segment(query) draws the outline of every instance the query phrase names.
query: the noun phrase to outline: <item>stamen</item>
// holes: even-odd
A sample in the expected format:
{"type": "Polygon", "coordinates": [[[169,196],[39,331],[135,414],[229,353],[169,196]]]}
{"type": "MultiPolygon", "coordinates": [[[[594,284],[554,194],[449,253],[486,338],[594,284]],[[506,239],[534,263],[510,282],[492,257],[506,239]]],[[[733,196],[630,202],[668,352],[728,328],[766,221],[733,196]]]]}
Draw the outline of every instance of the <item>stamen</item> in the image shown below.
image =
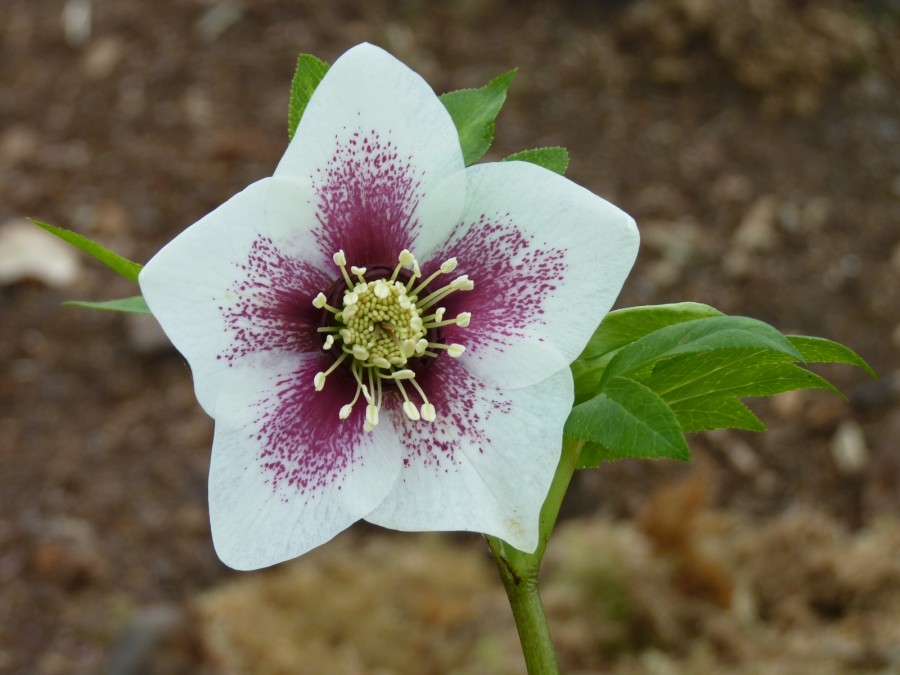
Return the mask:
{"type": "Polygon", "coordinates": [[[390,278],[390,282],[395,282],[399,273],[402,268],[415,262],[415,258],[409,250],[403,249],[398,257],[398,264],[395,268],[390,278]]]}
{"type": "Polygon", "coordinates": [[[454,343],[449,346],[447,350],[448,355],[452,358],[458,358],[462,355],[466,348],[462,345],[454,343]]]}
{"type": "Polygon", "coordinates": [[[441,301],[444,297],[457,290],[472,290],[475,284],[469,279],[467,275],[461,275],[445,286],[435,291],[417,302],[417,306],[422,310],[426,309],[441,301]]]}
{"type": "Polygon", "coordinates": [[[325,309],[333,314],[337,314],[340,310],[329,305],[327,302],[326,296],[320,292],[312,301],[313,306],[318,309],[325,309]]]}
{"type": "Polygon", "coordinates": [[[404,412],[410,420],[414,421],[418,421],[421,417],[419,411],[416,407],[410,400],[406,400],[402,406],[404,412]]]}
{"type": "Polygon", "coordinates": [[[340,353],[328,370],[315,374],[313,385],[318,392],[324,388],[328,376],[342,363],[349,362],[349,371],[356,382],[356,390],[352,401],[339,408],[339,419],[348,419],[361,396],[366,400],[363,428],[371,432],[378,424],[386,387],[394,387],[402,398],[402,411],[412,421],[436,421],[436,410],[417,380],[416,371],[406,365],[412,358],[437,358],[443,349],[450,358],[458,358],[466,351],[462,344],[440,342],[436,331],[445,325],[468,326],[471,320],[471,312],[460,312],[455,318],[446,319],[446,307],[435,307],[452,292],[471,290],[475,284],[464,274],[432,292],[426,294],[425,289],[440,275],[453,273],[458,267],[457,258],[448,258],[425,280],[418,262],[409,250],[403,249],[397,257],[397,263],[389,275],[372,274],[373,280],[366,280],[367,268],[347,265],[346,255],[342,249],[332,255],[346,285],[341,297],[340,308],[330,306],[325,293],[319,293],[313,301],[314,307],[328,311],[334,318],[318,331],[325,333],[323,349],[329,352],[340,346],[340,353]],[[419,406],[410,399],[406,383],[411,384],[422,400],[419,406]]]}
{"type": "Polygon", "coordinates": [[[314,386],[317,392],[323,389],[327,376],[331,374],[341,363],[347,356],[345,352],[337,359],[335,361],[326,371],[317,373],[314,378],[314,386]]]}
{"type": "Polygon", "coordinates": [[[351,281],[346,269],[346,257],[343,250],[338,250],[333,256],[333,260],[340,269],[343,277],[348,287],[352,285],[351,281]]]}
{"type": "Polygon", "coordinates": [[[455,343],[451,344],[433,343],[428,343],[428,347],[432,349],[445,349],[451,358],[459,358],[465,350],[465,346],[455,343]]]}
{"type": "Polygon", "coordinates": [[[437,271],[436,271],[418,285],[413,293],[413,294],[417,294],[421,291],[436,278],[442,274],[447,274],[452,272],[456,268],[457,264],[456,258],[450,258],[442,264],[437,271]]]}

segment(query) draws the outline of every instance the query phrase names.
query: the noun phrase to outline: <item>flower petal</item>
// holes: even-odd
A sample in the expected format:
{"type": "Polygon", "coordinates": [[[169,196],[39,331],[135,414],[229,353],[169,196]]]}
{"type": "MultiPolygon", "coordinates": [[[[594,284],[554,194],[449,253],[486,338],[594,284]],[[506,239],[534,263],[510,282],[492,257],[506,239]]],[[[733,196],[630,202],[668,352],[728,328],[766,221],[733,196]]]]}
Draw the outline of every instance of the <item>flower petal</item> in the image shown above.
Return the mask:
{"type": "Polygon", "coordinates": [[[459,264],[456,272],[466,274],[474,281],[474,291],[452,294],[446,303],[449,317],[460,311],[472,312],[469,328],[447,327],[444,341],[457,341],[468,347],[463,362],[479,377],[504,387],[528,386],[567,366],[577,357],[617,296],[636,257],[639,240],[634,221],[621,210],[574,183],[550,171],[525,162],[501,162],[468,168],[467,206],[465,216],[449,240],[426,265],[425,274],[447,257],[455,256],[459,264]]]}
{"type": "MultiPolygon", "coordinates": [[[[276,170],[275,177],[295,180],[300,193],[312,192],[313,200],[301,196],[299,208],[307,209],[306,201],[311,201],[317,223],[313,237],[318,260],[327,261],[335,251],[342,249],[353,265],[392,264],[402,249],[429,251],[444,240],[462,212],[465,186],[462,173],[464,166],[456,128],[444,106],[422,78],[385,51],[366,43],[350,50],[334,63],[311,97],[294,138],[276,170]]],[[[271,233],[280,246],[297,257],[308,256],[309,237],[292,226],[289,218],[271,223],[271,233]]]]}
{"type": "Polygon", "coordinates": [[[300,336],[310,334],[301,330],[304,324],[318,320],[309,302],[325,281],[319,272],[297,261],[286,260],[261,233],[265,226],[263,216],[270,180],[265,179],[251,185],[183,232],[154,256],[141,271],[139,279],[142,292],[151,310],[175,346],[185,357],[192,368],[197,399],[208,414],[212,414],[219,389],[231,363],[245,354],[267,349],[290,347],[299,351],[316,351],[319,346],[300,336]]]}
{"type": "Polygon", "coordinates": [[[538,543],[539,514],[560,457],[563,426],[573,400],[572,374],[567,368],[531,387],[504,391],[470,377],[458,361],[442,357],[423,375],[423,385],[437,411],[437,419],[431,424],[407,421],[396,405],[389,412],[405,452],[404,466],[396,486],[379,506],[365,517],[372,523],[400,530],[464,530],[496,535],[517,548],[531,553],[538,543]]]}
{"type": "Polygon", "coordinates": [[[370,434],[363,431],[364,405],[357,404],[349,419],[339,420],[338,409],[351,400],[355,389],[352,378],[340,369],[328,377],[323,391],[316,392],[311,385],[315,374],[329,365],[332,359],[324,355],[271,352],[244,360],[230,370],[215,407],[216,425],[209,481],[210,516],[215,547],[221,560],[235,569],[257,569],[295,557],[327,541],[375,508],[395,483],[401,464],[398,438],[391,424],[381,423],[370,434]]]}

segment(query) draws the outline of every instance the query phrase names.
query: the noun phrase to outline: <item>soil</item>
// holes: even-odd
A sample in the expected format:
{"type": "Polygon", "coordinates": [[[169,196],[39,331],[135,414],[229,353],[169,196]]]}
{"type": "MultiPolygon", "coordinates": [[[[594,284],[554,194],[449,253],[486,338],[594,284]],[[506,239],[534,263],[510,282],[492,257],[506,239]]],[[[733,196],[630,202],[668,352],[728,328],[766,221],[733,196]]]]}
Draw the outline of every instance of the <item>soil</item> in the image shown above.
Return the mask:
{"type": "MultiPolygon", "coordinates": [[[[331,60],[358,41],[375,41],[421,73],[438,92],[478,85],[514,66],[519,68],[488,160],[530,147],[564,145],[572,154],[569,177],[633,213],[642,229],[642,251],[619,306],[693,300],[769,322],[785,332],[829,337],[855,348],[881,375],[876,383],[851,367],[818,368],[848,395],[847,402],[827,392],[799,392],[752,404],[771,428],[766,434],[723,432],[694,436],[692,464],[621,461],[578,476],[548,576],[546,598],[568,672],[675,673],[900,672],[897,530],[900,482],[900,135],[900,8],[896,1],[667,0],[531,2],[456,0],[451,2],[174,0],[114,2],[5,0],[0,7],[0,234],[8,264],[13,231],[26,215],[77,230],[136,260],[144,261],[177,233],[254,180],[270,174],[286,145],[287,89],[298,52],[331,60]]],[[[218,562],[211,547],[205,501],[212,425],[194,401],[189,370],[149,320],[59,306],[66,298],[100,300],[134,293],[128,283],[85,259],[76,264],[43,238],[24,243],[59,263],[59,277],[23,270],[0,278],[0,672],[9,674],[320,672],[383,673],[524,672],[482,545],[473,535],[398,535],[360,526],[315,554],[267,573],[239,576],[218,562]],[[290,610],[290,575],[296,575],[306,652],[324,661],[283,660],[290,640],[265,621],[229,627],[237,618],[290,610]]]]}

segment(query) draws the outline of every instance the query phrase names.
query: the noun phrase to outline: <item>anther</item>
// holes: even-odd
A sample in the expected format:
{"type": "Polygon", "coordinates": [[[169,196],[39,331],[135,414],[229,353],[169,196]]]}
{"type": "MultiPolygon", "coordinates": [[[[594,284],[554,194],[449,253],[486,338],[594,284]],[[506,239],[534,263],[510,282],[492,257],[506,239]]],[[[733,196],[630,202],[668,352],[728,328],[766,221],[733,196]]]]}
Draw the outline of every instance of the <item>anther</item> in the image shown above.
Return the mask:
{"type": "Polygon", "coordinates": [[[462,345],[453,343],[449,345],[447,349],[448,356],[452,358],[458,358],[462,355],[466,348],[462,345]]]}
{"type": "Polygon", "coordinates": [[[419,411],[415,405],[410,400],[406,400],[403,405],[403,410],[409,419],[413,421],[418,421],[421,417],[419,411]]]}

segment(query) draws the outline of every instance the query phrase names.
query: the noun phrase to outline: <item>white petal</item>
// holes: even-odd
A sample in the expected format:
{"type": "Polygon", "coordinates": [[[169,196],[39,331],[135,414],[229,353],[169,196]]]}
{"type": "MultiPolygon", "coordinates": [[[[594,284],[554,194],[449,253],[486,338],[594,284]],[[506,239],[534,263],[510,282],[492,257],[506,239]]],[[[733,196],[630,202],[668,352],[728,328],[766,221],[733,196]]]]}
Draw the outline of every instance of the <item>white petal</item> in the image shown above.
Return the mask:
{"type": "Polygon", "coordinates": [[[215,548],[223,563],[237,569],[257,569],[295,557],[327,541],[372,510],[395,483],[401,463],[397,435],[391,424],[380,424],[369,434],[362,430],[363,405],[357,405],[348,419],[339,419],[340,408],[351,400],[354,387],[348,374],[338,371],[330,375],[322,393],[313,391],[312,377],[329,357],[273,352],[244,361],[229,372],[215,409],[216,425],[209,481],[210,517],[215,548]]]}
{"type": "Polygon", "coordinates": [[[425,274],[451,255],[458,259],[457,273],[467,274],[475,283],[474,290],[450,296],[445,304],[450,315],[465,310],[472,314],[469,328],[446,327],[444,341],[462,343],[468,349],[461,359],[477,376],[505,387],[528,386],[566,366],[577,357],[619,293],[638,251],[639,236],[633,220],[623,211],[563,177],[527,162],[501,162],[468,168],[467,207],[463,222],[446,245],[429,262],[425,274]]]}
{"type": "Polygon", "coordinates": [[[264,214],[270,180],[262,180],[250,186],[183,232],[154,256],[141,272],[139,279],[142,292],[151,310],[169,337],[191,366],[197,398],[206,412],[212,416],[217,395],[228,368],[236,361],[256,352],[287,348],[302,352],[319,352],[315,331],[319,313],[310,304],[317,291],[330,285],[330,279],[304,262],[285,256],[265,234],[264,214]]]}
{"type": "Polygon", "coordinates": [[[227,351],[232,339],[225,327],[225,317],[217,307],[228,290],[242,274],[238,266],[246,258],[262,224],[268,180],[262,180],[250,186],[182,233],[156,254],[141,271],[139,278],[141,290],[151,310],[177,349],[185,356],[192,368],[197,398],[204,409],[211,415],[221,381],[229,364],[216,356],[227,351]]]}
{"type": "MultiPolygon", "coordinates": [[[[343,248],[351,265],[392,264],[404,247],[419,256],[443,242],[462,211],[465,186],[462,155],[455,127],[444,106],[422,78],[386,52],[367,43],[351,49],[333,64],[312,96],[293,139],[276,170],[275,177],[290,179],[312,191],[315,217],[321,225],[315,230],[315,244],[320,255],[328,257],[343,248]]],[[[302,248],[307,241],[300,237],[294,244],[302,248]]]]}
{"type": "Polygon", "coordinates": [[[437,411],[436,421],[429,424],[407,420],[396,406],[389,410],[391,422],[398,426],[407,457],[398,482],[389,495],[365,520],[398,530],[463,530],[496,535],[519,549],[532,552],[538,541],[539,513],[559,461],[564,423],[573,401],[571,373],[567,368],[531,387],[503,392],[483,382],[464,380],[465,370],[456,361],[445,359],[434,364],[435,372],[426,390],[437,411]]]}

